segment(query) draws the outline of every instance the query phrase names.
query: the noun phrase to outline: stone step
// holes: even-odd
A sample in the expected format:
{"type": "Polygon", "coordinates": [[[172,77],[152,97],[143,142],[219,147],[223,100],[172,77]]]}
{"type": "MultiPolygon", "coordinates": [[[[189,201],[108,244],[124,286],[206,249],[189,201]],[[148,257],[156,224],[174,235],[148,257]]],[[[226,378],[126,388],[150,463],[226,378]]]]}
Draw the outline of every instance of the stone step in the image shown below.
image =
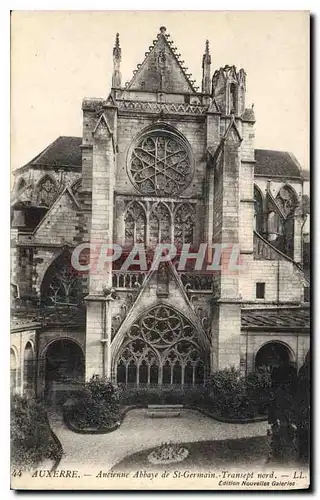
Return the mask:
{"type": "Polygon", "coordinates": [[[181,415],[180,411],[179,411],[171,409],[169,410],[147,410],[146,415],[150,418],[169,418],[178,417],[181,415]]]}
{"type": "Polygon", "coordinates": [[[172,409],[173,410],[182,409],[184,405],[180,404],[162,404],[164,405],[158,404],[149,404],[148,407],[148,409],[155,410],[168,410],[172,409]]]}

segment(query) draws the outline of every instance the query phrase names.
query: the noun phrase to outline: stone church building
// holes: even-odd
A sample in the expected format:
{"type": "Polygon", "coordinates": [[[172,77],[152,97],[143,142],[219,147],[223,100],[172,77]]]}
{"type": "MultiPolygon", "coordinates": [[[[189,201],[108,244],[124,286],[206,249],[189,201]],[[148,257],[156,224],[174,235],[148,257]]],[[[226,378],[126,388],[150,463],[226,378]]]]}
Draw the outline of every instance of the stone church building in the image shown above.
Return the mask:
{"type": "Polygon", "coordinates": [[[304,242],[308,215],[307,177],[291,152],[255,149],[255,110],[246,103],[247,74],[230,65],[212,70],[208,41],[202,59],[202,90],[195,85],[165,27],[161,29],[128,83],[122,83],[120,42],[117,34],[113,54],[114,67],[111,90],[107,98],[83,98],[83,137],[59,137],[27,164],[16,170],[12,196],[11,267],[12,328],[11,333],[11,387],[13,392],[49,397],[54,392],[73,389],[94,374],[100,374],[120,383],[135,386],[186,386],[203,385],[208,377],[217,370],[234,365],[245,374],[262,365],[276,366],[284,361],[299,369],[309,349],[309,275],[304,242]],[[158,243],[175,245],[179,257],[189,248],[190,254],[202,244],[233,246],[239,249],[239,265],[232,270],[225,264],[218,271],[194,270],[191,265],[181,268],[177,259],[161,264],[158,269],[139,269],[134,265],[124,270],[122,257],[103,266],[92,265],[99,257],[100,250],[113,243],[129,252],[137,243],[152,251],[158,243]],[[75,248],[90,249],[90,261],[83,257],[81,272],[73,268],[71,257],[75,248]]]}

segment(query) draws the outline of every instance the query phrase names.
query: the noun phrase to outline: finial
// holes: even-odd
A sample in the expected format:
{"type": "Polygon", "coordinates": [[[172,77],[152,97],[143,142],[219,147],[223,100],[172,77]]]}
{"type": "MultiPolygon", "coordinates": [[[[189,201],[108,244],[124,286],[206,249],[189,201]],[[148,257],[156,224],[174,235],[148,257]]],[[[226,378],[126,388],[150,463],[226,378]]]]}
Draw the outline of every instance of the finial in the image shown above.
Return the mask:
{"type": "Polygon", "coordinates": [[[113,53],[114,57],[119,58],[121,58],[121,51],[119,39],[119,33],[116,33],[115,45],[113,51],[113,53]]]}
{"type": "Polygon", "coordinates": [[[206,40],[205,45],[206,54],[207,53],[209,53],[209,40],[206,40]]]}
{"type": "Polygon", "coordinates": [[[160,28],[160,33],[165,34],[166,30],[166,27],[162,26],[160,28]]]}

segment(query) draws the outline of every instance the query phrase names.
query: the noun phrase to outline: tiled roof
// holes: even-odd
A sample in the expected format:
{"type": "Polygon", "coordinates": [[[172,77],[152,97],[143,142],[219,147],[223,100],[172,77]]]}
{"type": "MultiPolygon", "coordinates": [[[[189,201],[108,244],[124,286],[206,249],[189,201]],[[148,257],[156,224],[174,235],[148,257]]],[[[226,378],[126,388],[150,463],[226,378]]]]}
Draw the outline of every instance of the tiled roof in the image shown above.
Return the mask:
{"type": "Polygon", "coordinates": [[[295,329],[306,329],[310,328],[310,308],[275,308],[243,309],[241,313],[241,327],[244,329],[286,329],[290,330],[295,329]]]}
{"type": "MultiPolygon", "coordinates": [[[[26,165],[45,165],[61,167],[81,167],[82,161],[81,149],[82,137],[64,136],[60,136],[43,151],[33,159],[26,165]]],[[[264,175],[267,177],[278,176],[296,176],[301,177],[301,171],[297,162],[293,156],[288,152],[265,150],[257,149],[255,152],[256,165],[255,163],[255,174],[264,175]]]]}
{"type": "Polygon", "coordinates": [[[267,150],[259,149],[255,149],[255,159],[256,161],[254,174],[263,175],[267,177],[278,176],[290,176],[301,177],[301,170],[297,161],[291,153],[284,151],[267,150]]]}
{"type": "Polygon", "coordinates": [[[29,162],[28,165],[46,165],[62,167],[65,166],[82,166],[82,157],[80,145],[82,144],[82,137],[60,136],[43,151],[29,162]]]}

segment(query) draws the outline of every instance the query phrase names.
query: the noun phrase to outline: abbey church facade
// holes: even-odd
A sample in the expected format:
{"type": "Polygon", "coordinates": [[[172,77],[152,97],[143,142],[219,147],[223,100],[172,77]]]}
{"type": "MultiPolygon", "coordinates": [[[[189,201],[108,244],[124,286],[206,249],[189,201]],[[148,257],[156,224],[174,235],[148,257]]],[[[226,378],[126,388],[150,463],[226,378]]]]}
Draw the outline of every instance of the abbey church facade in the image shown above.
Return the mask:
{"type": "Polygon", "coordinates": [[[16,170],[12,196],[11,263],[12,317],[11,344],[11,391],[46,397],[56,391],[69,390],[96,374],[130,386],[167,386],[184,387],[201,385],[217,370],[234,365],[245,374],[262,365],[276,366],[284,361],[300,369],[309,350],[309,283],[305,229],[308,216],[307,177],[291,152],[255,149],[255,117],[253,108],[246,103],[247,74],[233,66],[212,70],[208,41],[202,59],[202,86],[197,89],[165,27],[161,29],[128,83],[123,84],[121,76],[121,48],[118,34],[113,49],[114,67],[111,90],[107,98],[85,98],[82,103],[83,119],[83,137],[59,137],[27,164],[16,170]],[[190,255],[203,244],[238,248],[239,264],[232,270],[224,264],[215,272],[179,266],[178,261],[168,261],[156,269],[124,268],[122,259],[100,266],[92,265],[101,249],[114,244],[128,252],[138,244],[152,251],[158,243],[174,245],[179,256],[189,248],[190,255]],[[84,262],[81,273],[71,263],[76,248],[90,249],[91,260],[84,262]]]}

